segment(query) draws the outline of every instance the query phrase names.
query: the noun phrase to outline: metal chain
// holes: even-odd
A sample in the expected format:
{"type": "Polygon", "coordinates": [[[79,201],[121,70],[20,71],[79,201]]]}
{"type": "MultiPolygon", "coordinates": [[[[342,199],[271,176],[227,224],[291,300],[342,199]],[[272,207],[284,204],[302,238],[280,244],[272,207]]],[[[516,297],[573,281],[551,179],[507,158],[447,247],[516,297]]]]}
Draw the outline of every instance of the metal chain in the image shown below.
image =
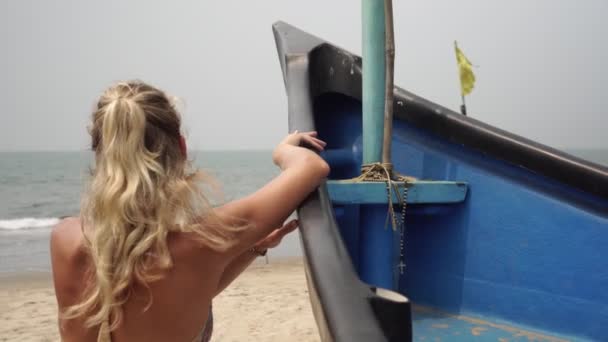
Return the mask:
{"type": "Polygon", "coordinates": [[[400,269],[400,274],[403,275],[404,273],[404,269],[406,268],[404,252],[405,251],[406,233],[405,217],[407,205],[408,188],[408,184],[407,179],[403,178],[403,194],[401,206],[402,206],[401,210],[400,229],[400,258],[398,266],[400,269]]]}
{"type": "MultiPolygon", "coordinates": [[[[366,164],[362,166],[362,174],[354,179],[357,181],[373,181],[377,182],[382,181],[386,183],[386,189],[389,208],[386,219],[385,227],[387,227],[390,220],[394,231],[399,225],[400,233],[400,250],[399,263],[397,266],[400,270],[400,274],[404,274],[404,269],[406,268],[404,252],[405,250],[405,237],[406,233],[405,218],[407,205],[408,187],[408,177],[397,174],[394,175],[392,171],[392,164],[388,163],[374,163],[370,164],[366,164]],[[396,217],[393,207],[393,202],[392,197],[391,186],[393,186],[393,182],[403,182],[403,192],[400,200],[401,208],[401,215],[400,219],[396,217]]],[[[394,189],[399,189],[396,185],[394,189]]]]}

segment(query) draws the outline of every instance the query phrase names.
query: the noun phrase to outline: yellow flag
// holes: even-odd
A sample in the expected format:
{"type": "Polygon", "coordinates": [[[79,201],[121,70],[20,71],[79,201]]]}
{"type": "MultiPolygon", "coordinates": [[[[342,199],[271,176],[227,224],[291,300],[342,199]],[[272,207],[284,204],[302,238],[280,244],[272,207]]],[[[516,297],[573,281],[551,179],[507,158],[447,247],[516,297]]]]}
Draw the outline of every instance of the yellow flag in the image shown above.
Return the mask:
{"type": "Polygon", "coordinates": [[[461,92],[463,96],[469,94],[473,90],[475,81],[475,76],[472,70],[472,64],[458,47],[455,41],[455,49],[461,84],[461,92]]]}

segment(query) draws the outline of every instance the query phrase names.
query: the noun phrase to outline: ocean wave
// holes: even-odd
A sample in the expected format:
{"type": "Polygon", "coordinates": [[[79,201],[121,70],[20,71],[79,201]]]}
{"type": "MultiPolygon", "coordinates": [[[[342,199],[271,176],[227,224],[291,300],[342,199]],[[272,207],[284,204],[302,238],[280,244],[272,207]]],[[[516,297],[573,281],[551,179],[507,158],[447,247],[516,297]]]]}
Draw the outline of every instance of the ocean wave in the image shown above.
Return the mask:
{"type": "Polygon", "coordinates": [[[20,219],[0,220],[0,230],[16,230],[37,228],[50,227],[58,223],[60,218],[18,218],[20,219]]]}

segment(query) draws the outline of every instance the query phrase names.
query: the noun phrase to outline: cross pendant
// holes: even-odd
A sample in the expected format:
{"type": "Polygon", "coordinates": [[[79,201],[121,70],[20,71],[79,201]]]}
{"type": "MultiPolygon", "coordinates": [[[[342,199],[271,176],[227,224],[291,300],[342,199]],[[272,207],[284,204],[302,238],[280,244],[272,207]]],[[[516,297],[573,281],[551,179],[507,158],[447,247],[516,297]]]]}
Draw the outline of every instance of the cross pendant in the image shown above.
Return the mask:
{"type": "Polygon", "coordinates": [[[401,261],[400,262],[398,265],[399,270],[400,268],[400,274],[402,275],[404,274],[404,270],[406,266],[406,264],[401,261]]]}

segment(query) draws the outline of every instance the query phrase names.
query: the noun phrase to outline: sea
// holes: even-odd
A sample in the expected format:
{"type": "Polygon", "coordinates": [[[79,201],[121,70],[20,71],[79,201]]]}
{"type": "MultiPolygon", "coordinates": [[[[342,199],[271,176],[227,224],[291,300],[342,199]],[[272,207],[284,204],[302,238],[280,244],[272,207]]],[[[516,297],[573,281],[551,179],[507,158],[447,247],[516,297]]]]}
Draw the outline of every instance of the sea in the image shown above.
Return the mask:
{"type": "MultiPolygon", "coordinates": [[[[79,211],[80,198],[93,160],[92,152],[1,152],[0,157],[0,277],[16,273],[43,272],[50,272],[49,251],[49,239],[51,228],[62,216],[76,216],[79,211]]],[[[228,201],[250,194],[277,175],[279,171],[272,163],[270,151],[197,151],[190,154],[193,164],[213,177],[221,187],[224,201],[228,201]]],[[[296,257],[302,255],[298,235],[294,233],[285,238],[282,244],[269,252],[269,260],[288,257],[296,257]]],[[[571,149],[567,152],[599,164],[608,165],[608,149],[596,150],[571,149]]]]}
{"type": "MultiPolygon", "coordinates": [[[[0,152],[0,277],[17,273],[50,272],[49,247],[49,239],[51,228],[64,216],[77,216],[79,212],[80,199],[93,162],[93,153],[81,152],[0,152]]],[[[279,174],[278,168],[273,164],[271,151],[189,151],[189,157],[195,166],[208,175],[220,186],[211,194],[220,201],[229,201],[250,194],[279,174]]],[[[268,260],[301,256],[299,237],[295,233],[287,236],[279,246],[268,252],[268,260]]]]}

